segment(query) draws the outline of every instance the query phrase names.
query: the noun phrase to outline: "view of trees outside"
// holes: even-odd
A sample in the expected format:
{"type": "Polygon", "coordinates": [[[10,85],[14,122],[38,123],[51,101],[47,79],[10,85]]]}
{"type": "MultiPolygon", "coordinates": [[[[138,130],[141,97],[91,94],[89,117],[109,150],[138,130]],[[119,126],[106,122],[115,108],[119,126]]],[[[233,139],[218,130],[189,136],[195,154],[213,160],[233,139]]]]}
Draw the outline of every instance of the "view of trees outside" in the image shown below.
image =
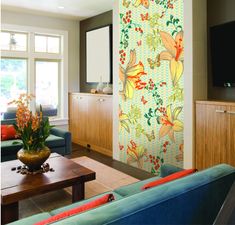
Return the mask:
{"type": "Polygon", "coordinates": [[[27,91],[27,60],[25,59],[10,59],[5,58],[1,59],[1,64],[0,85],[0,98],[1,106],[0,110],[1,112],[5,112],[7,110],[8,104],[10,101],[14,99],[19,97],[19,94],[24,93],[27,91]]]}
{"type": "Polygon", "coordinates": [[[54,109],[58,107],[58,93],[59,67],[59,62],[45,61],[36,61],[36,103],[37,107],[40,105],[42,105],[44,109],[54,109]]]}
{"type": "MultiPolygon", "coordinates": [[[[11,112],[16,111],[16,106],[7,104],[14,99],[17,99],[21,93],[27,93],[28,88],[27,87],[28,82],[34,81],[34,79],[30,80],[30,76],[35,76],[35,83],[30,85],[31,88],[34,87],[35,100],[34,100],[37,112],[40,104],[43,108],[43,112],[47,112],[49,116],[58,116],[59,95],[59,89],[60,69],[60,59],[56,60],[50,58],[42,60],[35,57],[34,59],[17,58],[18,55],[14,56],[15,51],[30,51],[27,47],[28,33],[9,31],[0,31],[0,37],[1,41],[0,46],[1,50],[13,53],[13,58],[6,58],[9,56],[2,56],[0,68],[0,107],[1,119],[3,116],[4,112],[11,112]],[[28,64],[32,59],[35,64],[35,73],[31,74],[28,74],[28,64]]],[[[61,50],[61,38],[59,35],[53,36],[35,34],[34,51],[42,53],[52,53],[59,58],[59,54],[61,50]]]]}

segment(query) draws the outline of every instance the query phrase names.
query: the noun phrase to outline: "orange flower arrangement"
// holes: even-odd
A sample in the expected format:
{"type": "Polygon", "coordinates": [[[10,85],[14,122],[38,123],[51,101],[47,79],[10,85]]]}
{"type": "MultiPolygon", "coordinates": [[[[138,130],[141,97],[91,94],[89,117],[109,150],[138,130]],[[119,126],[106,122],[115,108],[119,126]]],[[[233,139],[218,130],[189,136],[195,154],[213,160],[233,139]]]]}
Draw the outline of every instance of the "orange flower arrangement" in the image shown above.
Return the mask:
{"type": "Polygon", "coordinates": [[[8,104],[16,104],[17,106],[16,117],[16,122],[14,125],[17,134],[20,139],[22,140],[23,144],[23,149],[25,150],[32,151],[39,150],[45,147],[45,141],[48,136],[49,136],[51,127],[48,118],[43,118],[41,105],[39,114],[37,113],[33,114],[28,108],[29,104],[33,97],[33,95],[21,94],[18,99],[11,102],[8,104]]]}

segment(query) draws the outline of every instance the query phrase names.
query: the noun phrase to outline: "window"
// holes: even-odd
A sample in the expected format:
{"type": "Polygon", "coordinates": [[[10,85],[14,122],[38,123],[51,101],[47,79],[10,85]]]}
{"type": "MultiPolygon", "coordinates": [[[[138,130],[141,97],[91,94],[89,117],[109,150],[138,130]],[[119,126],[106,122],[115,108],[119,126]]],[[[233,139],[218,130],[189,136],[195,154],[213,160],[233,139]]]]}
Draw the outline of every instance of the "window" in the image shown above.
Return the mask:
{"type": "Polygon", "coordinates": [[[60,51],[60,38],[55,36],[51,36],[35,35],[35,52],[55,53],[59,53],[60,51]]]}
{"type": "Polygon", "coordinates": [[[7,31],[3,31],[2,33],[1,31],[1,37],[0,35],[1,43],[1,50],[18,51],[26,51],[27,49],[27,34],[23,33],[11,32],[7,31]]]}
{"type": "Polygon", "coordinates": [[[7,110],[9,111],[13,108],[10,106],[8,106],[8,103],[19,96],[19,94],[27,92],[27,60],[23,59],[15,59],[3,58],[2,57],[1,62],[0,89],[1,108],[1,112],[6,112],[7,110]]]}
{"type": "Polygon", "coordinates": [[[49,116],[51,121],[56,121],[51,124],[55,125],[59,124],[66,125],[68,121],[67,116],[68,112],[67,69],[67,57],[68,41],[67,31],[51,30],[40,28],[16,26],[16,25],[2,24],[2,30],[0,34],[1,44],[1,70],[0,81],[1,115],[10,110],[9,109],[8,102],[18,97],[20,93],[29,93],[35,96],[34,100],[30,106],[32,111],[36,111],[39,110],[39,106],[42,105],[44,116],[49,116]]]}
{"type": "Polygon", "coordinates": [[[44,115],[45,114],[48,116],[55,116],[57,115],[58,107],[58,102],[59,85],[58,87],[59,81],[59,62],[40,61],[36,61],[36,103],[37,109],[38,111],[40,104],[42,107],[44,115]]]}

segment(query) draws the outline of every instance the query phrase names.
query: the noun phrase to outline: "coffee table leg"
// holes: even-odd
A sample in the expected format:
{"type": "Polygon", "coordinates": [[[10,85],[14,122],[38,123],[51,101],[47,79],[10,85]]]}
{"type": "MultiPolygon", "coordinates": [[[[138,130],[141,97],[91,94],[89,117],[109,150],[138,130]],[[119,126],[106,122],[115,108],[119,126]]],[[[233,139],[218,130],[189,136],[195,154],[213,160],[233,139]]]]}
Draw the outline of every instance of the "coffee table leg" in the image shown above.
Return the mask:
{"type": "Polygon", "coordinates": [[[84,188],[85,184],[83,183],[77,183],[73,185],[72,188],[72,201],[73,203],[79,201],[79,200],[83,200],[85,196],[84,188]]]}
{"type": "Polygon", "coordinates": [[[16,203],[12,203],[7,205],[1,205],[1,224],[5,224],[15,221],[19,219],[19,206],[18,202],[14,202],[16,203]]]}

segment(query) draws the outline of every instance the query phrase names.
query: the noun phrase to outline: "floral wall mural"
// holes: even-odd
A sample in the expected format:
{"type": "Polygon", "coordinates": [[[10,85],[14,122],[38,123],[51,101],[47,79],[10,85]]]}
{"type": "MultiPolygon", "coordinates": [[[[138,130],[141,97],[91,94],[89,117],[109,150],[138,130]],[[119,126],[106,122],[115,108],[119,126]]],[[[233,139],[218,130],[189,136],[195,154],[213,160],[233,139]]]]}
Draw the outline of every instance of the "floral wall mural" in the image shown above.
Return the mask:
{"type": "Polygon", "coordinates": [[[183,88],[184,52],[183,13],[183,0],[119,0],[120,7],[119,22],[120,32],[119,59],[119,144],[120,160],[133,166],[135,166],[158,175],[161,164],[168,163],[178,166],[183,167],[183,131],[184,127],[183,120],[183,102],[184,92],[183,88]]]}

